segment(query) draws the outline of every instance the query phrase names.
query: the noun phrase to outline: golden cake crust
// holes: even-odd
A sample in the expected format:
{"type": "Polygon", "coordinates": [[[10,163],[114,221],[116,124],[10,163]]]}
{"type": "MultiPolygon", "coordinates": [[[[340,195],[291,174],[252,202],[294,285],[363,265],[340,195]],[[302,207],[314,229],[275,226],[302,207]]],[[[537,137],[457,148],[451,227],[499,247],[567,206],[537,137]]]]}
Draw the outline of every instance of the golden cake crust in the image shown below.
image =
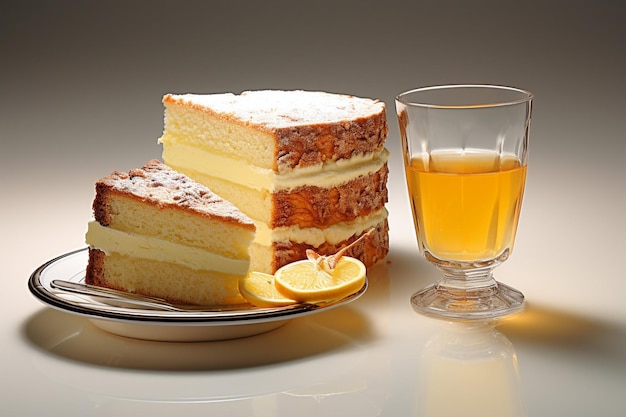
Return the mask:
{"type": "Polygon", "coordinates": [[[106,255],[104,252],[95,248],[89,248],[88,264],[86,268],[85,282],[88,284],[93,285],[104,287],[106,286],[106,281],[104,278],[104,259],[106,255]]]}
{"type": "Polygon", "coordinates": [[[278,191],[272,194],[273,202],[273,212],[270,227],[276,227],[291,226],[324,228],[335,223],[352,221],[356,218],[365,216],[384,207],[388,200],[387,182],[388,176],[388,167],[386,163],[379,171],[366,176],[361,176],[335,187],[327,188],[311,185],[300,187],[287,191],[278,191]]]}
{"type": "Polygon", "coordinates": [[[384,108],[380,113],[343,122],[302,126],[295,128],[288,128],[276,129],[274,133],[277,139],[277,147],[276,170],[280,172],[298,167],[314,166],[329,161],[348,159],[356,155],[363,155],[373,152],[379,152],[383,147],[387,136],[388,128],[384,108]]]}

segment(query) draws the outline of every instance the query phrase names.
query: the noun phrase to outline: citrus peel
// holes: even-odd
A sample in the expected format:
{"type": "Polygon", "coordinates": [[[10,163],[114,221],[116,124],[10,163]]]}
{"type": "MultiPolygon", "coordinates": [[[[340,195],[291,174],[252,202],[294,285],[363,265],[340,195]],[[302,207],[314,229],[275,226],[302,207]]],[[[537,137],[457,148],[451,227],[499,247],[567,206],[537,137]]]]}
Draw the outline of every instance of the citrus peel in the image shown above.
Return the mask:
{"type": "Polygon", "coordinates": [[[300,302],[313,303],[342,299],[356,292],[364,286],[366,278],[366,269],[363,263],[357,259],[345,256],[338,261],[335,269],[327,270],[319,262],[313,262],[309,259],[295,262],[287,265],[279,269],[274,276],[274,284],[279,292],[286,297],[300,302]]]}
{"type": "Polygon", "coordinates": [[[239,281],[239,290],[242,296],[251,304],[258,307],[276,307],[288,305],[296,303],[296,301],[283,296],[277,289],[274,284],[274,275],[253,271],[239,281]]]}

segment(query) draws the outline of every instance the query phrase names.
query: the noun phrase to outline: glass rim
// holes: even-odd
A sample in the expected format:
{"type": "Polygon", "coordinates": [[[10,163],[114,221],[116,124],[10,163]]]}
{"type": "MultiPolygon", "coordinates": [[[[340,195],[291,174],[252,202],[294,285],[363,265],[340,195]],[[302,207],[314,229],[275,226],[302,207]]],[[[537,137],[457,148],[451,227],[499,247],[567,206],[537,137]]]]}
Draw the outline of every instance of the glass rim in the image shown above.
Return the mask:
{"type": "Polygon", "coordinates": [[[395,98],[396,101],[408,106],[438,109],[459,109],[482,108],[489,108],[514,105],[531,102],[533,98],[533,94],[526,90],[520,88],[502,85],[490,84],[444,84],[442,85],[434,85],[415,88],[398,94],[395,98]],[[469,102],[466,104],[446,104],[442,101],[430,100],[421,101],[408,99],[409,95],[425,92],[452,90],[454,89],[475,89],[512,92],[520,96],[516,98],[490,100],[482,103],[474,102],[469,102]]]}

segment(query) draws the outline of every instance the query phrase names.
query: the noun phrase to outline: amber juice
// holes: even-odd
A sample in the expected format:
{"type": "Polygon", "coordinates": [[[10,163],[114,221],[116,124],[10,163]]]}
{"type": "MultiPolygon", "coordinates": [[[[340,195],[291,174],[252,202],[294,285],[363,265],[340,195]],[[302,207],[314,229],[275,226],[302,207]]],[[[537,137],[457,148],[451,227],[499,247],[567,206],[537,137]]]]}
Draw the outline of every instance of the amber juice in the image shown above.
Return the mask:
{"type": "Polygon", "coordinates": [[[527,168],[513,155],[500,155],[495,152],[448,150],[435,152],[422,158],[417,157],[412,159],[406,173],[420,249],[439,259],[462,262],[484,261],[507,256],[513,246],[522,200],[527,168]]]}

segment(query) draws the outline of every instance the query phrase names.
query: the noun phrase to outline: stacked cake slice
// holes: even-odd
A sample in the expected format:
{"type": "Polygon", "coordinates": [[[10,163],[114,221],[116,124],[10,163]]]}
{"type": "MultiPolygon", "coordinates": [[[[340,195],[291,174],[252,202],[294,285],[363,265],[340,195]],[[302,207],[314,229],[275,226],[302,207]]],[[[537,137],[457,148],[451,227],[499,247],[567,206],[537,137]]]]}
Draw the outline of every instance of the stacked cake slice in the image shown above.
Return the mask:
{"type": "Polygon", "coordinates": [[[163,160],[167,165],[199,182],[233,204],[252,219],[256,226],[256,236],[250,248],[251,270],[273,273],[281,266],[304,257],[306,249],[312,249],[321,254],[335,253],[372,229],[369,237],[353,247],[348,255],[358,258],[369,266],[384,258],[389,250],[386,204],[387,200],[388,152],[384,146],[388,130],[384,103],[374,100],[321,92],[264,90],[245,92],[241,94],[179,95],[166,95],[163,100],[165,107],[165,128],[160,141],[163,145],[163,160]]]}
{"type": "Polygon", "coordinates": [[[86,283],[159,297],[176,303],[208,305],[244,303],[237,286],[239,279],[247,274],[249,267],[249,247],[255,235],[255,227],[252,221],[231,204],[184,175],[174,171],[160,162],[153,159],[141,168],[123,172],[116,171],[96,182],[96,194],[93,205],[95,219],[89,223],[86,240],[89,245],[89,259],[86,274],[86,283]]]}

